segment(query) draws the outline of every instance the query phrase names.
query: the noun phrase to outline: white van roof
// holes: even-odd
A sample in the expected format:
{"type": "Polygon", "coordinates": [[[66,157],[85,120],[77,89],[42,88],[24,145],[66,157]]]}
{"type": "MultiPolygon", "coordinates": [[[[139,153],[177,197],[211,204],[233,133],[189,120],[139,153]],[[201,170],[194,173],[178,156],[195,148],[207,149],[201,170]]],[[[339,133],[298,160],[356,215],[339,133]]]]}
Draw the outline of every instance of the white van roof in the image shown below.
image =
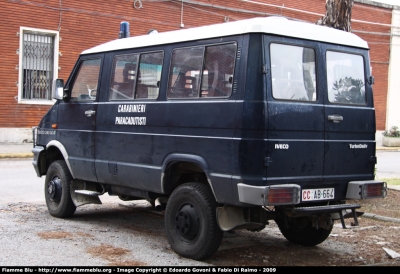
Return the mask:
{"type": "Polygon", "coordinates": [[[87,54],[111,51],[132,48],[136,48],[156,45],[198,40],[209,38],[221,37],[251,33],[264,33],[324,42],[369,49],[367,42],[356,35],[351,33],[331,28],[308,23],[291,20],[281,17],[274,16],[272,17],[261,17],[199,27],[159,33],[114,40],[97,46],[82,52],[82,54],[87,54]]]}

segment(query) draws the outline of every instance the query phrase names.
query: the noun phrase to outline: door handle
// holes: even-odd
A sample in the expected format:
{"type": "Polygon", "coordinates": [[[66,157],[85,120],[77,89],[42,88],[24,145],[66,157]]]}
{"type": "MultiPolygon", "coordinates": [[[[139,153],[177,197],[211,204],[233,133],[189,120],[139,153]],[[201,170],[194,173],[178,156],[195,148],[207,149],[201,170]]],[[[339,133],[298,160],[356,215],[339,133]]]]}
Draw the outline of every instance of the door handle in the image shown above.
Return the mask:
{"type": "Polygon", "coordinates": [[[85,115],[88,117],[90,117],[96,113],[96,111],[92,110],[87,110],[86,112],[85,110],[85,115]]]}
{"type": "Polygon", "coordinates": [[[334,123],[341,123],[339,122],[343,121],[343,116],[342,116],[335,114],[334,115],[330,115],[328,116],[328,120],[333,122],[334,123]]]}

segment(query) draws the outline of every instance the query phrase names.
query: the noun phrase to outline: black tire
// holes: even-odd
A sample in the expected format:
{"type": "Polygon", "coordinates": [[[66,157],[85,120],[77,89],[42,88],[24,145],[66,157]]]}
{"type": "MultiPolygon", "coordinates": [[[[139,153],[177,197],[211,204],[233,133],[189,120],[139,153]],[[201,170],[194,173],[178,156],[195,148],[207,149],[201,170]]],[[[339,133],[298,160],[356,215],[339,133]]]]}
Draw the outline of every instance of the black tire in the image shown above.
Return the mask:
{"type": "Polygon", "coordinates": [[[314,246],[319,244],[326,240],[330,234],[333,228],[333,224],[327,229],[321,228],[317,229],[313,227],[310,218],[306,217],[290,218],[289,216],[287,219],[287,224],[285,221],[283,215],[275,220],[281,232],[286,239],[292,243],[304,246],[314,246]]]}
{"type": "Polygon", "coordinates": [[[53,216],[61,218],[65,218],[69,217],[73,215],[76,209],[76,207],[73,202],[70,193],[70,185],[72,178],[71,174],[64,160],[57,160],[50,165],[46,175],[45,184],[44,191],[45,189],[45,198],[49,213],[53,216]]]}
{"type": "Polygon", "coordinates": [[[165,223],[168,240],[173,250],[181,256],[197,260],[203,260],[213,255],[218,249],[221,243],[223,233],[218,226],[216,218],[216,211],[217,203],[209,186],[201,183],[187,183],[180,186],[174,190],[168,201],[165,213],[165,223]]]}

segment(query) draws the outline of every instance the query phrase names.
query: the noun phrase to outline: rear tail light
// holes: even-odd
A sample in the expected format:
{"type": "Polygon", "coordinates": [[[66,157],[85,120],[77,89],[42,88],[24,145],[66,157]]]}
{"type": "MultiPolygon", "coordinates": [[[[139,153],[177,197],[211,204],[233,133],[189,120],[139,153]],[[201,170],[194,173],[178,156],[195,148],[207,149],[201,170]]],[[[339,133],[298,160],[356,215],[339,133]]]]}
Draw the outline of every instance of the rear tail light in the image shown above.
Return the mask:
{"type": "Polygon", "coordinates": [[[386,197],[387,192],[386,189],[386,183],[382,182],[378,182],[380,183],[375,183],[363,185],[362,188],[362,198],[366,199],[367,198],[377,198],[386,197]]]}
{"type": "Polygon", "coordinates": [[[293,184],[288,184],[265,186],[257,186],[240,183],[237,185],[238,191],[239,201],[243,203],[254,205],[266,206],[273,205],[291,205],[300,203],[300,197],[301,189],[299,185],[293,184]]]}
{"type": "Polygon", "coordinates": [[[297,185],[276,185],[274,186],[270,186],[269,188],[265,189],[264,198],[264,204],[267,205],[277,205],[292,204],[296,204],[300,203],[300,187],[297,185]]]}
{"type": "Polygon", "coordinates": [[[385,182],[384,182],[372,180],[370,181],[353,181],[348,183],[348,186],[346,196],[347,199],[360,199],[379,198],[383,198],[387,196],[387,186],[385,182]]]}

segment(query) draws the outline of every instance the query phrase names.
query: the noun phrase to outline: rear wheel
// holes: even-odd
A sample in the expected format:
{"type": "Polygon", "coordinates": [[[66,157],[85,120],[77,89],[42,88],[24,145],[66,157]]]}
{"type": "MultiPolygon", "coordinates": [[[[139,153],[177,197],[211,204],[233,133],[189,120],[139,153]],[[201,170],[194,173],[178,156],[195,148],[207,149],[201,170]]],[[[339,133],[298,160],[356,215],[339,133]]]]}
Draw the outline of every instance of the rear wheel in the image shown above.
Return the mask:
{"type": "Polygon", "coordinates": [[[63,218],[69,217],[73,215],[76,209],[76,207],[73,202],[70,193],[70,185],[72,177],[66,164],[64,160],[57,160],[50,165],[46,175],[44,192],[45,190],[45,198],[49,213],[53,216],[63,218]]]}
{"type": "Polygon", "coordinates": [[[297,244],[304,246],[314,246],[319,244],[326,240],[331,232],[333,227],[333,223],[327,227],[329,229],[320,228],[316,229],[312,224],[310,217],[301,217],[295,218],[287,217],[287,223],[284,216],[281,216],[275,220],[281,232],[286,239],[291,242],[297,244]]]}
{"type": "Polygon", "coordinates": [[[166,231],[170,245],[175,252],[181,256],[198,260],[206,259],[214,254],[219,248],[222,238],[222,231],[219,229],[216,218],[216,210],[217,204],[211,190],[208,185],[197,183],[188,183],[182,185],[175,189],[168,201],[165,213],[165,219],[166,231]]]}

